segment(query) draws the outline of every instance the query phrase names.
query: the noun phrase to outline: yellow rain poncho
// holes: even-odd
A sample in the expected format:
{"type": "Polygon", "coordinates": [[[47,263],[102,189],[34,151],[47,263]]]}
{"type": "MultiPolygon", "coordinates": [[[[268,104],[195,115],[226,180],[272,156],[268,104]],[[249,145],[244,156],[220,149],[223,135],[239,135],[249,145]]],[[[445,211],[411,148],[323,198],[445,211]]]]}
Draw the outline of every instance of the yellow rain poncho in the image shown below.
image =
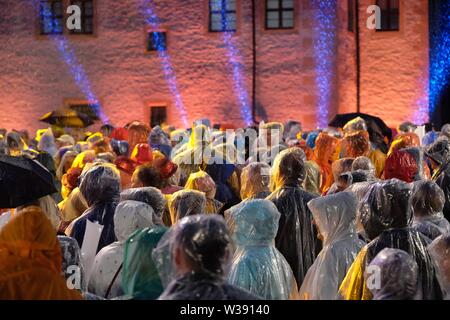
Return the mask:
{"type": "Polygon", "coordinates": [[[0,299],[17,300],[81,300],[82,298],[78,291],[68,289],[66,282],[62,275],[62,263],[60,246],[56,236],[56,232],[39,207],[27,207],[16,215],[0,232],[0,299]]]}
{"type": "Polygon", "coordinates": [[[212,179],[206,172],[202,171],[197,172],[190,175],[186,184],[185,187],[186,190],[196,190],[205,193],[206,199],[206,209],[205,213],[210,214],[219,213],[219,212],[223,205],[222,203],[214,199],[216,192],[216,187],[215,183],[212,179]]]}

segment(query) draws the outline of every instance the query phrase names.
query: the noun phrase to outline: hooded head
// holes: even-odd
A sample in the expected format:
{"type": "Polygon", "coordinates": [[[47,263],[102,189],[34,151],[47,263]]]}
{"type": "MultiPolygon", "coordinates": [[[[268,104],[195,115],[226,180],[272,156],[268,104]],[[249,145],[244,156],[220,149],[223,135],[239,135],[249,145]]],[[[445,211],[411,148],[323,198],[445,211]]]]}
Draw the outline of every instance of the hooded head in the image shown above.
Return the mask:
{"type": "Polygon", "coordinates": [[[414,212],[414,216],[418,217],[423,216],[431,216],[441,214],[443,210],[445,203],[445,195],[443,191],[435,182],[429,181],[419,181],[414,184],[412,191],[412,195],[411,199],[414,212]]]}
{"type": "Polygon", "coordinates": [[[199,191],[193,190],[182,190],[174,193],[169,204],[169,208],[172,224],[174,224],[181,219],[187,216],[196,215],[205,213],[206,207],[206,197],[204,193],[199,191]]]}
{"type": "MultiPolygon", "coordinates": [[[[84,269],[81,256],[81,251],[77,241],[73,238],[65,236],[57,236],[60,244],[62,257],[62,273],[65,279],[72,279],[74,274],[78,274],[82,277],[79,280],[80,287],[76,289],[85,290],[86,285],[84,275],[84,269]]],[[[75,280],[75,285],[77,282],[75,280]]]]}
{"type": "Polygon", "coordinates": [[[315,142],[314,154],[314,158],[317,163],[321,166],[331,166],[331,164],[339,158],[340,148],[340,140],[328,134],[329,133],[321,132],[315,142]]]}
{"type": "Polygon", "coordinates": [[[361,156],[365,156],[369,153],[370,149],[370,144],[369,133],[366,131],[360,131],[347,134],[342,141],[342,146],[343,152],[345,157],[351,157],[355,158],[361,156]]]}
{"type": "Polygon", "coordinates": [[[332,170],[335,183],[336,182],[337,182],[339,178],[343,173],[351,171],[352,166],[354,159],[352,158],[345,158],[335,161],[332,165],[332,170]]]}
{"type": "Polygon", "coordinates": [[[423,153],[417,148],[407,148],[405,149],[397,150],[390,154],[387,158],[385,164],[385,168],[384,175],[385,179],[389,179],[396,178],[406,182],[410,183],[414,181],[421,180],[423,175],[423,153]]]}
{"type": "Polygon", "coordinates": [[[443,235],[434,240],[428,247],[428,250],[436,268],[437,275],[441,288],[443,291],[447,300],[450,298],[450,236],[449,234],[443,235]]]}
{"type": "Polygon", "coordinates": [[[251,163],[244,168],[241,173],[241,187],[240,194],[242,200],[252,198],[263,192],[269,192],[270,166],[265,163],[255,162],[251,163]]]}
{"type": "Polygon", "coordinates": [[[53,157],[56,155],[57,151],[55,140],[52,129],[50,127],[42,136],[38,144],[38,148],[40,151],[44,151],[51,155],[53,157]]]}
{"type": "Polygon", "coordinates": [[[441,165],[445,164],[450,161],[450,141],[446,139],[440,139],[431,145],[426,149],[425,154],[439,165],[441,165]]]}
{"type": "Polygon", "coordinates": [[[154,210],[148,204],[141,202],[129,200],[118,203],[114,216],[114,231],[117,238],[119,242],[123,242],[132,234],[139,229],[147,228],[151,227],[155,225],[154,220],[154,210]]]}
{"type": "Polygon", "coordinates": [[[404,228],[411,224],[412,216],[412,212],[410,202],[411,190],[408,184],[396,179],[393,179],[373,184],[361,202],[359,208],[359,212],[364,229],[368,237],[372,240],[379,236],[385,230],[396,228],[404,228]]]}
{"type": "Polygon", "coordinates": [[[323,239],[324,247],[336,241],[353,235],[356,237],[355,223],[357,207],[357,200],[354,194],[349,192],[343,192],[336,194],[327,196],[311,200],[308,204],[308,206],[312,213],[314,220],[323,239]]]}
{"type": "Polygon", "coordinates": [[[272,169],[272,173],[270,185],[271,190],[274,191],[279,188],[283,186],[289,185],[293,185],[297,186],[302,184],[306,175],[304,162],[300,153],[295,150],[291,149],[287,149],[278,154],[274,162],[272,169]]]}
{"type": "Polygon", "coordinates": [[[209,175],[205,172],[200,170],[198,172],[190,174],[185,186],[185,189],[190,190],[196,190],[205,193],[206,197],[210,199],[214,199],[216,192],[216,184],[209,175]]]}
{"type": "MultiPolygon", "coordinates": [[[[128,189],[124,191],[120,194],[120,201],[122,202],[128,200],[132,200],[142,202],[148,204],[154,211],[155,216],[161,221],[163,216],[166,205],[166,201],[161,191],[153,187],[145,187],[143,188],[138,188],[128,189]]],[[[160,224],[161,226],[162,222],[158,223],[154,220],[155,224],[160,224]]]]}
{"type": "Polygon", "coordinates": [[[108,165],[98,165],[93,167],[81,176],[81,182],[79,188],[81,192],[90,207],[91,206],[103,202],[114,202],[118,201],[120,193],[120,176],[117,170],[108,165]]]}
{"type": "Polygon", "coordinates": [[[270,201],[263,199],[256,199],[243,202],[234,208],[232,216],[235,221],[234,237],[238,246],[247,246],[262,245],[266,246],[273,245],[278,229],[278,225],[280,217],[280,213],[274,204],[270,201]]]}
{"type": "Polygon", "coordinates": [[[360,170],[368,171],[373,174],[374,176],[376,172],[375,170],[375,166],[374,166],[372,161],[367,157],[363,156],[359,157],[357,157],[353,162],[352,166],[351,171],[355,171],[360,170]]]}
{"type": "Polygon", "coordinates": [[[31,206],[18,211],[12,220],[3,227],[0,232],[0,265],[4,265],[11,258],[25,259],[50,269],[59,275],[61,272],[61,250],[57,239],[55,230],[40,207],[31,206]]]}
{"type": "Polygon", "coordinates": [[[356,117],[356,118],[350,121],[345,125],[343,129],[345,133],[351,133],[359,131],[368,131],[368,127],[366,121],[362,118],[360,117],[356,117]]]}
{"type": "Polygon", "coordinates": [[[413,300],[416,294],[418,287],[419,268],[415,259],[406,252],[398,249],[385,248],[374,258],[366,270],[365,278],[368,283],[369,290],[373,293],[374,300],[413,300]],[[369,273],[370,270],[379,270],[380,282],[380,286],[378,287],[369,284],[369,277],[374,275],[369,273]]]}
{"type": "Polygon", "coordinates": [[[405,133],[397,135],[391,145],[388,155],[389,155],[397,150],[413,147],[420,147],[421,142],[420,139],[417,134],[410,132],[409,133],[405,133]]]}

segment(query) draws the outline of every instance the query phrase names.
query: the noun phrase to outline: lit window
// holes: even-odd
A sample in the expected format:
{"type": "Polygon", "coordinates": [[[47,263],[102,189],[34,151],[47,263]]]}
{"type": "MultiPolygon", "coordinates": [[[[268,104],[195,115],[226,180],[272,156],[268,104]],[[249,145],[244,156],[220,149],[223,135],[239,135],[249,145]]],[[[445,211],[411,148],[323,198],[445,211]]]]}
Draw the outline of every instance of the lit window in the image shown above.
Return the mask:
{"type": "Polygon", "coordinates": [[[399,16],[400,12],[399,7],[399,0],[377,0],[377,4],[381,10],[381,28],[377,31],[399,31],[399,16]]]}
{"type": "Polygon", "coordinates": [[[76,111],[84,114],[94,121],[99,120],[100,118],[98,112],[100,108],[99,104],[97,103],[91,103],[87,101],[73,101],[67,103],[68,107],[76,111]]]}
{"type": "Polygon", "coordinates": [[[165,106],[151,106],[150,117],[150,123],[152,128],[159,125],[160,126],[165,123],[166,123],[167,119],[167,107],[165,106]]]}
{"type": "Polygon", "coordinates": [[[62,0],[47,0],[45,1],[40,1],[40,32],[42,35],[46,35],[63,34],[63,11],[62,0]]]}
{"type": "Polygon", "coordinates": [[[290,29],[294,28],[295,21],[294,16],[294,0],[266,0],[266,29],[290,29]]]}
{"type": "Polygon", "coordinates": [[[209,0],[209,32],[219,32],[236,31],[236,16],[237,18],[236,0],[209,0]]]}
{"type": "Polygon", "coordinates": [[[93,0],[71,0],[69,5],[76,5],[80,8],[81,12],[81,29],[79,30],[71,30],[72,35],[73,34],[93,34],[94,32],[94,5],[93,0]]]}
{"type": "Polygon", "coordinates": [[[147,51],[166,51],[167,49],[167,39],[166,32],[149,32],[147,35],[146,43],[146,47],[147,51]]]}

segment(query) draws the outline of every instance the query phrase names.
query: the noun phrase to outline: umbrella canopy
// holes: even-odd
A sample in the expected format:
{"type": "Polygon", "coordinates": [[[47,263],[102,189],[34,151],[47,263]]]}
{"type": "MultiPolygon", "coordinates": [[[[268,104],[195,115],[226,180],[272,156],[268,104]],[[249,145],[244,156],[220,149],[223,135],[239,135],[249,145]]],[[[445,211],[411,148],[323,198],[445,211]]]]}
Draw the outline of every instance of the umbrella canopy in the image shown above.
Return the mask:
{"type": "Polygon", "coordinates": [[[53,182],[53,176],[49,171],[38,162],[26,157],[15,157],[4,155],[0,155],[0,208],[14,208],[34,201],[40,198],[57,192],[53,182]]]}
{"type": "Polygon", "coordinates": [[[93,124],[94,122],[90,117],[78,111],[66,108],[65,108],[50,112],[46,114],[38,120],[61,127],[85,128],[93,124]]]}
{"type": "Polygon", "coordinates": [[[371,142],[375,143],[383,152],[387,152],[387,144],[384,140],[384,137],[388,138],[389,142],[393,141],[392,140],[392,131],[382,119],[378,117],[367,114],[361,113],[350,113],[346,114],[337,114],[329,124],[329,127],[342,128],[350,121],[358,117],[359,117],[365,120],[367,124],[371,142]]]}

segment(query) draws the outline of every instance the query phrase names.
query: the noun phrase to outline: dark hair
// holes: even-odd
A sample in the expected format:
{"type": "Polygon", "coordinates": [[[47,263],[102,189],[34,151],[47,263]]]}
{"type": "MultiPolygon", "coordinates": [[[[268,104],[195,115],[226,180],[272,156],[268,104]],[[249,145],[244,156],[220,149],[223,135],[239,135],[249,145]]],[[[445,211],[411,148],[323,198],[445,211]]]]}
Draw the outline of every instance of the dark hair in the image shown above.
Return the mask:
{"type": "Polygon", "coordinates": [[[136,173],[139,180],[143,185],[143,187],[154,187],[160,189],[161,189],[163,185],[163,181],[159,172],[157,169],[149,165],[141,165],[143,166],[139,166],[136,170],[136,173]]]}

